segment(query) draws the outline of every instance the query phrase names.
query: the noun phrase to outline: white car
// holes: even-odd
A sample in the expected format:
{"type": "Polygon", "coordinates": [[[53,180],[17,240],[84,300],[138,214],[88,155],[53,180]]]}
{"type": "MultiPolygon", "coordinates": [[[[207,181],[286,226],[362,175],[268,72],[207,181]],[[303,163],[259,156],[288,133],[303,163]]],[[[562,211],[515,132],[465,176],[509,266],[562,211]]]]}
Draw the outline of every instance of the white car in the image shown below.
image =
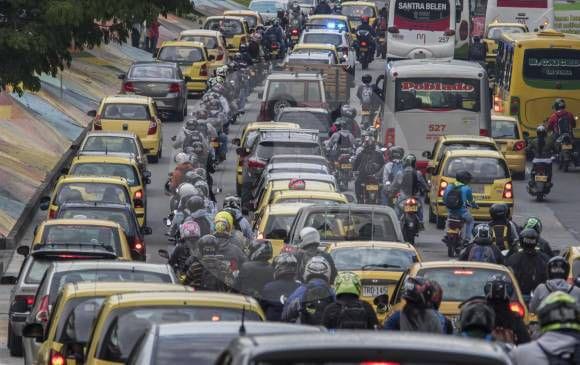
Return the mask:
{"type": "Polygon", "coordinates": [[[287,56],[285,64],[330,64],[328,65],[338,64],[338,60],[336,58],[332,53],[328,52],[311,52],[306,53],[306,52],[293,53],[287,56]]]}
{"type": "Polygon", "coordinates": [[[346,63],[352,71],[351,72],[354,76],[354,72],[356,61],[356,54],[351,45],[350,35],[346,32],[342,32],[337,30],[321,29],[310,29],[302,32],[299,43],[306,43],[304,44],[315,43],[320,44],[322,43],[331,44],[335,46],[340,57],[342,55],[346,56],[346,63]]]}

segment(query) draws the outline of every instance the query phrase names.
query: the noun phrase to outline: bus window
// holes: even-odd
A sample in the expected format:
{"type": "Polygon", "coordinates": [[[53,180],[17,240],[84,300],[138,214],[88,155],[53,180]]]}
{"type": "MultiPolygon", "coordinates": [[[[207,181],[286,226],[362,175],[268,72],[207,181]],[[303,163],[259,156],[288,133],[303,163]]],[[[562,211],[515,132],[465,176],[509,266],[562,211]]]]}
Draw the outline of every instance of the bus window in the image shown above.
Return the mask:
{"type": "Polygon", "coordinates": [[[450,2],[447,0],[429,0],[424,2],[416,0],[396,0],[396,4],[394,20],[394,26],[398,28],[407,29],[437,31],[444,31],[449,29],[450,21],[450,2]]]}
{"type": "MultiPolygon", "coordinates": [[[[548,80],[561,81],[576,81],[580,80],[580,50],[562,49],[527,49],[524,54],[523,78],[527,81],[535,80],[539,81],[548,80]]],[[[544,88],[556,88],[555,84],[548,84],[544,88]]],[[[534,83],[532,86],[537,87],[542,87],[541,84],[534,83]]]]}
{"type": "Polygon", "coordinates": [[[476,79],[450,78],[408,78],[408,79],[396,79],[396,112],[414,109],[418,109],[434,111],[445,111],[462,109],[472,112],[480,112],[480,80],[476,79]]]}

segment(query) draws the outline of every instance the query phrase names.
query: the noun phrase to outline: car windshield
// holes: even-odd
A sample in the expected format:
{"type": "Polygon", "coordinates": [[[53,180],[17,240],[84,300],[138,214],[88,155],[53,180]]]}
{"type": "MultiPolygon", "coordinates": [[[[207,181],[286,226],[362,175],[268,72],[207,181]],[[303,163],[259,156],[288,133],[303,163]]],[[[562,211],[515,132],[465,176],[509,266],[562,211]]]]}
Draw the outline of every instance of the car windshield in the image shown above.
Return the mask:
{"type": "Polygon", "coordinates": [[[448,0],[430,0],[426,1],[406,0],[396,0],[393,19],[393,25],[400,29],[419,31],[443,31],[449,28],[450,24],[450,10],[453,3],[448,0]]]}
{"type": "Polygon", "coordinates": [[[525,32],[523,28],[522,27],[514,26],[502,26],[500,27],[491,27],[488,29],[487,38],[489,39],[496,40],[500,40],[502,35],[502,34],[517,33],[523,33],[525,32]]]}
{"type": "MultiPolygon", "coordinates": [[[[97,352],[97,359],[114,362],[126,362],[130,353],[137,341],[152,323],[163,323],[197,321],[240,321],[242,317],[242,308],[238,309],[211,307],[190,306],[181,304],[177,306],[137,307],[115,310],[109,315],[108,323],[99,342],[101,347],[97,352]]],[[[257,321],[261,320],[255,312],[245,310],[245,320],[252,321],[257,321]]]]}
{"type": "Polygon", "coordinates": [[[131,68],[129,74],[129,78],[140,79],[138,78],[149,79],[177,79],[176,73],[174,68],[165,66],[147,65],[136,65],[131,68]]]}
{"type": "Polygon", "coordinates": [[[312,43],[331,44],[337,46],[342,46],[342,36],[338,34],[313,33],[306,33],[302,41],[304,43],[312,43]]]}
{"type": "Polygon", "coordinates": [[[104,301],[105,297],[91,297],[87,298],[80,298],[69,300],[66,304],[59,318],[57,318],[58,322],[55,339],[58,343],[87,343],[90,333],[91,327],[104,301]]]}
{"type": "Polygon", "coordinates": [[[331,121],[330,115],[326,113],[319,113],[304,111],[285,111],[283,110],[280,115],[277,119],[278,122],[291,122],[299,124],[300,128],[309,129],[318,129],[320,132],[325,133],[329,132],[331,121]]]}
{"type": "Polygon", "coordinates": [[[320,145],[317,143],[285,142],[269,141],[271,142],[262,142],[258,144],[256,153],[259,158],[265,160],[269,160],[273,155],[280,154],[307,155],[321,155],[321,150],[320,145]]]}
{"type": "Polygon", "coordinates": [[[104,110],[102,114],[102,119],[115,120],[145,120],[150,121],[150,116],[149,111],[147,105],[141,104],[124,104],[110,103],[105,105],[104,110]]]}
{"type": "Polygon", "coordinates": [[[55,244],[64,245],[68,244],[83,245],[93,245],[102,246],[111,251],[121,254],[121,248],[120,239],[118,234],[118,230],[112,227],[91,225],[71,225],[59,224],[45,226],[40,244],[55,244]]]}
{"type": "Polygon", "coordinates": [[[182,35],[179,40],[186,41],[194,41],[203,43],[207,49],[216,49],[218,45],[218,43],[217,38],[213,36],[191,35],[182,35]]]}
{"type": "Polygon", "coordinates": [[[330,253],[338,271],[380,270],[381,268],[396,271],[403,271],[407,269],[414,263],[418,261],[418,257],[412,251],[393,248],[371,248],[350,247],[334,249],[330,253]]]}
{"type": "Polygon", "coordinates": [[[88,137],[83,147],[82,151],[91,152],[100,152],[123,153],[129,153],[137,155],[138,152],[136,142],[133,138],[122,137],[112,136],[92,136],[88,137]]]}
{"type": "Polygon", "coordinates": [[[216,335],[204,334],[203,336],[195,335],[190,336],[186,335],[168,336],[161,336],[158,341],[155,354],[155,364],[185,364],[208,365],[213,365],[216,361],[221,352],[225,349],[231,340],[237,337],[237,334],[232,333],[230,334],[222,334],[216,335]]]}
{"type": "MultiPolygon", "coordinates": [[[[441,286],[443,290],[443,301],[453,301],[462,302],[474,296],[485,296],[484,289],[485,284],[492,275],[501,274],[511,280],[508,275],[503,271],[486,269],[472,268],[465,269],[463,268],[431,268],[420,270],[416,276],[421,276],[431,280],[437,281],[441,286]]],[[[510,299],[517,299],[515,291],[510,299]]]]}
{"type": "Polygon", "coordinates": [[[438,158],[442,158],[446,151],[455,150],[486,150],[497,151],[497,147],[489,143],[465,142],[451,142],[447,143],[443,143],[440,148],[438,158]]]}
{"type": "Polygon", "coordinates": [[[247,23],[249,28],[255,28],[257,24],[257,17],[253,15],[236,15],[246,20],[247,23]]]}
{"type": "Polygon", "coordinates": [[[102,202],[109,203],[130,204],[131,202],[127,192],[122,185],[105,183],[64,183],[56,196],[56,200],[57,204],[61,204],[65,202],[102,202]]]}
{"type": "Polygon", "coordinates": [[[492,138],[497,139],[520,139],[520,138],[516,122],[508,121],[494,120],[496,121],[492,121],[492,138]]]}
{"type": "Polygon", "coordinates": [[[273,80],[268,83],[268,91],[266,101],[282,100],[296,103],[303,102],[322,102],[321,88],[321,83],[318,81],[302,81],[280,80],[273,80]]]}
{"type": "Polygon", "coordinates": [[[445,169],[444,176],[455,177],[458,171],[466,170],[471,173],[472,177],[471,184],[488,184],[492,183],[496,180],[507,179],[510,177],[509,171],[504,161],[498,158],[478,157],[457,157],[453,158],[449,158],[445,169]]]}
{"type": "Polygon", "coordinates": [[[132,165],[126,164],[104,163],[79,163],[73,165],[70,171],[70,175],[81,176],[85,175],[102,176],[116,176],[125,178],[130,186],[136,186],[140,185],[139,175],[136,170],[132,165]]]}
{"type": "Polygon", "coordinates": [[[363,16],[374,17],[375,17],[375,12],[373,7],[364,5],[345,5],[342,9],[342,15],[349,17],[355,18],[359,18],[363,16]]]}
{"type": "Polygon", "coordinates": [[[294,219],[295,214],[291,215],[269,215],[267,223],[263,233],[264,238],[271,239],[286,239],[291,225],[294,219]]]}
{"type": "Polygon", "coordinates": [[[417,109],[427,111],[440,111],[463,110],[474,112],[480,112],[480,80],[476,79],[458,78],[397,78],[395,87],[396,97],[396,111],[399,112],[417,109]]]}
{"type": "Polygon", "coordinates": [[[271,2],[262,1],[258,2],[252,2],[249,7],[250,10],[255,11],[261,13],[276,13],[279,9],[282,10],[282,5],[278,2],[271,2]]]}
{"type": "Polygon", "coordinates": [[[159,53],[158,59],[164,61],[175,62],[182,65],[190,65],[195,62],[200,62],[205,60],[204,53],[202,48],[186,46],[166,46],[162,47],[159,53]]]}
{"type": "Polygon", "coordinates": [[[81,215],[87,217],[87,219],[106,220],[118,223],[123,229],[128,236],[134,236],[136,229],[134,225],[132,217],[126,211],[118,209],[109,209],[99,208],[83,207],[75,208],[61,207],[59,210],[58,218],[72,219],[73,217],[81,215]]]}
{"type": "Polygon", "coordinates": [[[25,283],[30,284],[39,284],[48,268],[53,261],[44,259],[34,259],[30,265],[25,277],[25,283]]]}
{"type": "Polygon", "coordinates": [[[244,33],[243,25],[241,21],[236,19],[212,19],[207,22],[203,28],[216,31],[220,31],[225,36],[230,36],[244,33]]]}
{"type": "Polygon", "coordinates": [[[387,241],[399,241],[390,215],[368,211],[353,211],[335,212],[330,211],[326,212],[313,212],[309,214],[305,221],[304,227],[313,227],[318,230],[323,241],[355,241],[364,240],[387,241]]]}

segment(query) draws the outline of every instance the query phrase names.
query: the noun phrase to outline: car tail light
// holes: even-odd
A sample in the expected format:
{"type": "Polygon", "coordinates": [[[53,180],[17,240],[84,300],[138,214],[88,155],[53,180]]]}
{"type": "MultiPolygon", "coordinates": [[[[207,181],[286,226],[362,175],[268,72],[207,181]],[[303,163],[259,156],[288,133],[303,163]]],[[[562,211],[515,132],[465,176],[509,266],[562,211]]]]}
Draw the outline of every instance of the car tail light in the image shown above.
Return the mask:
{"type": "Polygon", "coordinates": [[[50,353],[50,365],[64,365],[66,364],[66,360],[63,354],[60,353],[54,350],[51,350],[50,353]]]}
{"type": "Polygon", "coordinates": [[[145,246],[143,241],[140,238],[136,237],[135,237],[133,241],[133,248],[139,252],[142,253],[144,249],[145,246]]]}
{"type": "Polygon", "coordinates": [[[208,68],[206,64],[203,64],[200,69],[200,76],[208,76],[208,68]]]}
{"type": "Polygon", "coordinates": [[[444,33],[444,35],[450,37],[455,35],[455,30],[447,29],[444,33]]]}
{"type": "Polygon", "coordinates": [[[525,314],[525,310],[523,305],[519,302],[515,301],[517,302],[511,302],[510,305],[510,310],[514,313],[518,315],[519,317],[523,318],[525,314]]]}
{"type": "Polygon", "coordinates": [[[144,207],[143,202],[143,191],[141,190],[139,190],[134,193],[134,202],[135,208],[142,208],[144,207]]]}
{"type": "Polygon", "coordinates": [[[224,59],[224,55],[226,55],[222,52],[218,53],[218,54],[216,58],[217,61],[220,61],[224,59]]]}
{"type": "Polygon", "coordinates": [[[171,83],[169,87],[169,93],[179,93],[181,90],[181,88],[179,84],[177,83],[171,83]]]}
{"type": "Polygon", "coordinates": [[[367,47],[368,43],[365,41],[361,41],[360,43],[361,47],[367,47]]]}
{"type": "Polygon", "coordinates": [[[48,219],[56,219],[57,217],[57,209],[52,208],[49,210],[48,219]]]}
{"type": "Polygon", "coordinates": [[[505,184],[503,194],[503,198],[508,199],[513,199],[513,186],[511,182],[509,182],[505,184]]]}
{"type": "Polygon", "coordinates": [[[272,42],[271,44],[271,48],[274,49],[278,49],[279,47],[279,46],[277,42],[272,42]]]}
{"type": "Polygon", "coordinates": [[[158,124],[156,119],[152,118],[148,128],[147,135],[153,135],[157,133],[158,124]]]}
{"type": "Polygon", "coordinates": [[[525,149],[525,141],[521,140],[520,140],[514,143],[513,150],[516,151],[523,151],[521,150],[525,149]]]}
{"type": "Polygon", "coordinates": [[[520,98],[518,97],[513,96],[511,97],[510,106],[510,114],[513,115],[519,115],[520,109],[520,98]]]}
{"type": "Polygon", "coordinates": [[[448,183],[445,181],[441,181],[440,184],[438,194],[439,197],[443,197],[446,187],[447,189],[448,183]]]}
{"type": "Polygon", "coordinates": [[[298,35],[299,32],[298,29],[292,29],[291,34],[294,35],[298,35]]]}
{"type": "Polygon", "coordinates": [[[41,299],[38,311],[35,317],[37,322],[46,322],[48,321],[49,313],[49,297],[50,296],[46,295],[41,299]]]}
{"type": "Polygon", "coordinates": [[[100,114],[97,114],[94,119],[93,122],[93,126],[94,130],[102,130],[102,127],[101,118],[100,114]]]}
{"type": "Polygon", "coordinates": [[[26,305],[28,312],[34,303],[35,296],[33,295],[17,295],[16,297],[15,295],[13,306],[16,307],[20,307],[16,304],[25,303],[26,305]]]}
{"type": "Polygon", "coordinates": [[[399,29],[397,27],[393,26],[390,27],[386,30],[390,33],[396,34],[399,33],[399,29]]]}
{"type": "Polygon", "coordinates": [[[479,135],[482,136],[488,137],[489,136],[489,132],[488,129],[482,128],[479,131],[479,135]]]}
{"type": "Polygon", "coordinates": [[[397,362],[383,361],[364,361],[359,364],[361,365],[399,365],[401,364],[397,362]]]}
{"type": "Polygon", "coordinates": [[[395,145],[395,128],[387,128],[385,134],[385,146],[391,146],[395,145]]]}
{"type": "Polygon", "coordinates": [[[132,82],[125,82],[122,87],[122,91],[126,93],[133,93],[135,92],[135,88],[132,82]]]}
{"type": "Polygon", "coordinates": [[[263,169],[266,165],[266,163],[260,160],[254,159],[249,159],[248,162],[248,167],[251,169],[263,169]]]}

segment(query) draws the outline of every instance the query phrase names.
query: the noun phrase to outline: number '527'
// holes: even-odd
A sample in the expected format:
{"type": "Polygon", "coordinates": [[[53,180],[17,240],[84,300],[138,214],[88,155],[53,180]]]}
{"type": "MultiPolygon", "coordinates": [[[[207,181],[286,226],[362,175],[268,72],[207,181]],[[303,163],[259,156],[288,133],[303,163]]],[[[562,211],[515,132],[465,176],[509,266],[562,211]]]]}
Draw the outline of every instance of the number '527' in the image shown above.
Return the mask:
{"type": "Polygon", "coordinates": [[[431,124],[428,126],[429,132],[444,132],[446,128],[446,125],[444,124],[431,124]]]}

